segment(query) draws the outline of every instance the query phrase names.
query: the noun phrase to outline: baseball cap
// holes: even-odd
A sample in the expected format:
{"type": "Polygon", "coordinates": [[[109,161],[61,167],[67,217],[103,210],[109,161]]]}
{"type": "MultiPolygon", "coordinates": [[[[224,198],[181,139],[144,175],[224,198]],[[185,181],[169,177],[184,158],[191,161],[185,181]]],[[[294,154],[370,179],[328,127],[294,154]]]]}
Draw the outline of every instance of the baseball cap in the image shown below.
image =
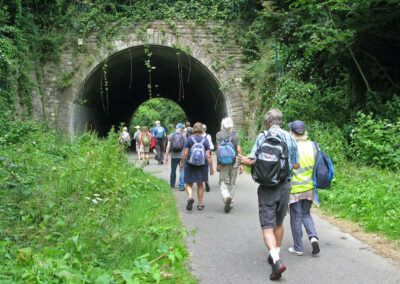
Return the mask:
{"type": "Polygon", "coordinates": [[[179,128],[184,128],[184,125],[182,123],[178,123],[176,126],[177,130],[179,128]]]}
{"type": "Polygon", "coordinates": [[[305,132],[305,126],[304,122],[299,120],[295,120],[295,121],[289,123],[288,125],[291,131],[297,134],[304,134],[305,132]]]}

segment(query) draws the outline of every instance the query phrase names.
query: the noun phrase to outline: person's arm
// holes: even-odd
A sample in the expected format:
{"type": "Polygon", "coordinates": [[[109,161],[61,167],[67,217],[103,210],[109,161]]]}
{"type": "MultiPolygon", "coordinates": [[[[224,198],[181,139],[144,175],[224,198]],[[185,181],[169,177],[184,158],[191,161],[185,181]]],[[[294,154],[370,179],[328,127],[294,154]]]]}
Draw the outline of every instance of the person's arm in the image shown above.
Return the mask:
{"type": "Polygon", "coordinates": [[[218,158],[218,149],[220,145],[218,143],[216,146],[217,160],[216,158],[217,162],[217,167],[216,168],[217,172],[220,172],[220,164],[218,158]]]}
{"type": "Polygon", "coordinates": [[[214,173],[214,172],[211,156],[211,151],[209,150],[206,151],[207,156],[208,164],[209,162],[210,171],[210,175],[213,175],[214,173]]]}
{"type": "Polygon", "coordinates": [[[170,148],[170,141],[168,141],[165,154],[166,155],[165,160],[166,163],[168,163],[168,156],[170,148]]]}
{"type": "MultiPolygon", "coordinates": [[[[237,145],[237,151],[238,155],[242,155],[242,150],[240,145],[237,145]]],[[[240,164],[239,167],[239,175],[243,173],[243,165],[240,164]]]]}
{"type": "Polygon", "coordinates": [[[181,159],[179,169],[182,170],[183,168],[183,164],[188,154],[189,150],[189,148],[184,148],[184,150],[183,150],[181,159]]]}

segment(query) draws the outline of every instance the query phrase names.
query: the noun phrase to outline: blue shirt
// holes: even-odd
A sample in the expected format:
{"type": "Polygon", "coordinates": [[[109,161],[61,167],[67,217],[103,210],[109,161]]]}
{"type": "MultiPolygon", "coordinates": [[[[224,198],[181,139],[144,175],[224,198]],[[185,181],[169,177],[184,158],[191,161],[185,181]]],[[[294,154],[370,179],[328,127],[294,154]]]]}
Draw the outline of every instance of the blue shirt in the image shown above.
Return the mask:
{"type": "MultiPolygon", "coordinates": [[[[288,156],[289,167],[291,172],[293,168],[294,163],[295,164],[301,163],[299,161],[299,157],[297,145],[295,138],[288,132],[282,129],[278,126],[274,125],[267,131],[271,131],[271,133],[275,133],[287,144],[289,157],[288,156]]],[[[262,145],[265,140],[265,137],[263,133],[260,133],[257,138],[254,144],[250,154],[249,157],[253,159],[255,158],[255,154],[258,148],[262,145]]]]}

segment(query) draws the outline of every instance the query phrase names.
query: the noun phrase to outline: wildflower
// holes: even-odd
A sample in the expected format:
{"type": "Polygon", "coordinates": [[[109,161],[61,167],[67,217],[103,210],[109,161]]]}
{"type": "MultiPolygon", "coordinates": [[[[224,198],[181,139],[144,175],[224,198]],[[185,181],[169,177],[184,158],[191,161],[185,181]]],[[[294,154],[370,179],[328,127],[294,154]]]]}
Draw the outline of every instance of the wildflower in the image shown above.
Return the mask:
{"type": "Polygon", "coordinates": [[[92,199],[89,197],[85,197],[85,199],[90,200],[92,199]]]}
{"type": "Polygon", "coordinates": [[[96,200],[101,201],[104,199],[97,197],[96,196],[96,200]]]}
{"type": "Polygon", "coordinates": [[[148,180],[147,178],[147,182],[150,182],[149,178],[148,180]]]}
{"type": "Polygon", "coordinates": [[[54,167],[53,165],[52,170],[55,171],[56,169],[55,165],[54,167]]]}
{"type": "Polygon", "coordinates": [[[98,197],[101,195],[99,194],[93,194],[93,196],[98,197]]]}
{"type": "Polygon", "coordinates": [[[387,127],[391,127],[393,125],[391,124],[386,124],[387,127]]]}
{"type": "Polygon", "coordinates": [[[98,201],[96,199],[92,199],[92,201],[94,204],[98,204],[98,201]]]}
{"type": "Polygon", "coordinates": [[[94,211],[94,209],[93,208],[89,208],[90,211],[94,211]]]}

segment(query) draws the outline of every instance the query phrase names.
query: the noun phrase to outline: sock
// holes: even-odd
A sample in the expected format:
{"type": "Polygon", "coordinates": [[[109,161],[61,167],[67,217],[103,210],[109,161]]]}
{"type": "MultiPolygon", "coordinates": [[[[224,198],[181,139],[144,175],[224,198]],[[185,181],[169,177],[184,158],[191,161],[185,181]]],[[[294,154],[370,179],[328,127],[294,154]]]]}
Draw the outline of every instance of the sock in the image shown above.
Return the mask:
{"type": "Polygon", "coordinates": [[[270,254],[273,260],[273,263],[277,263],[275,262],[277,261],[281,258],[279,258],[279,252],[278,248],[274,248],[270,250],[270,254]]]}
{"type": "Polygon", "coordinates": [[[318,239],[316,237],[312,237],[310,241],[313,242],[318,242],[318,239]]]}
{"type": "Polygon", "coordinates": [[[275,248],[278,250],[278,254],[280,254],[280,247],[275,248]]]}

